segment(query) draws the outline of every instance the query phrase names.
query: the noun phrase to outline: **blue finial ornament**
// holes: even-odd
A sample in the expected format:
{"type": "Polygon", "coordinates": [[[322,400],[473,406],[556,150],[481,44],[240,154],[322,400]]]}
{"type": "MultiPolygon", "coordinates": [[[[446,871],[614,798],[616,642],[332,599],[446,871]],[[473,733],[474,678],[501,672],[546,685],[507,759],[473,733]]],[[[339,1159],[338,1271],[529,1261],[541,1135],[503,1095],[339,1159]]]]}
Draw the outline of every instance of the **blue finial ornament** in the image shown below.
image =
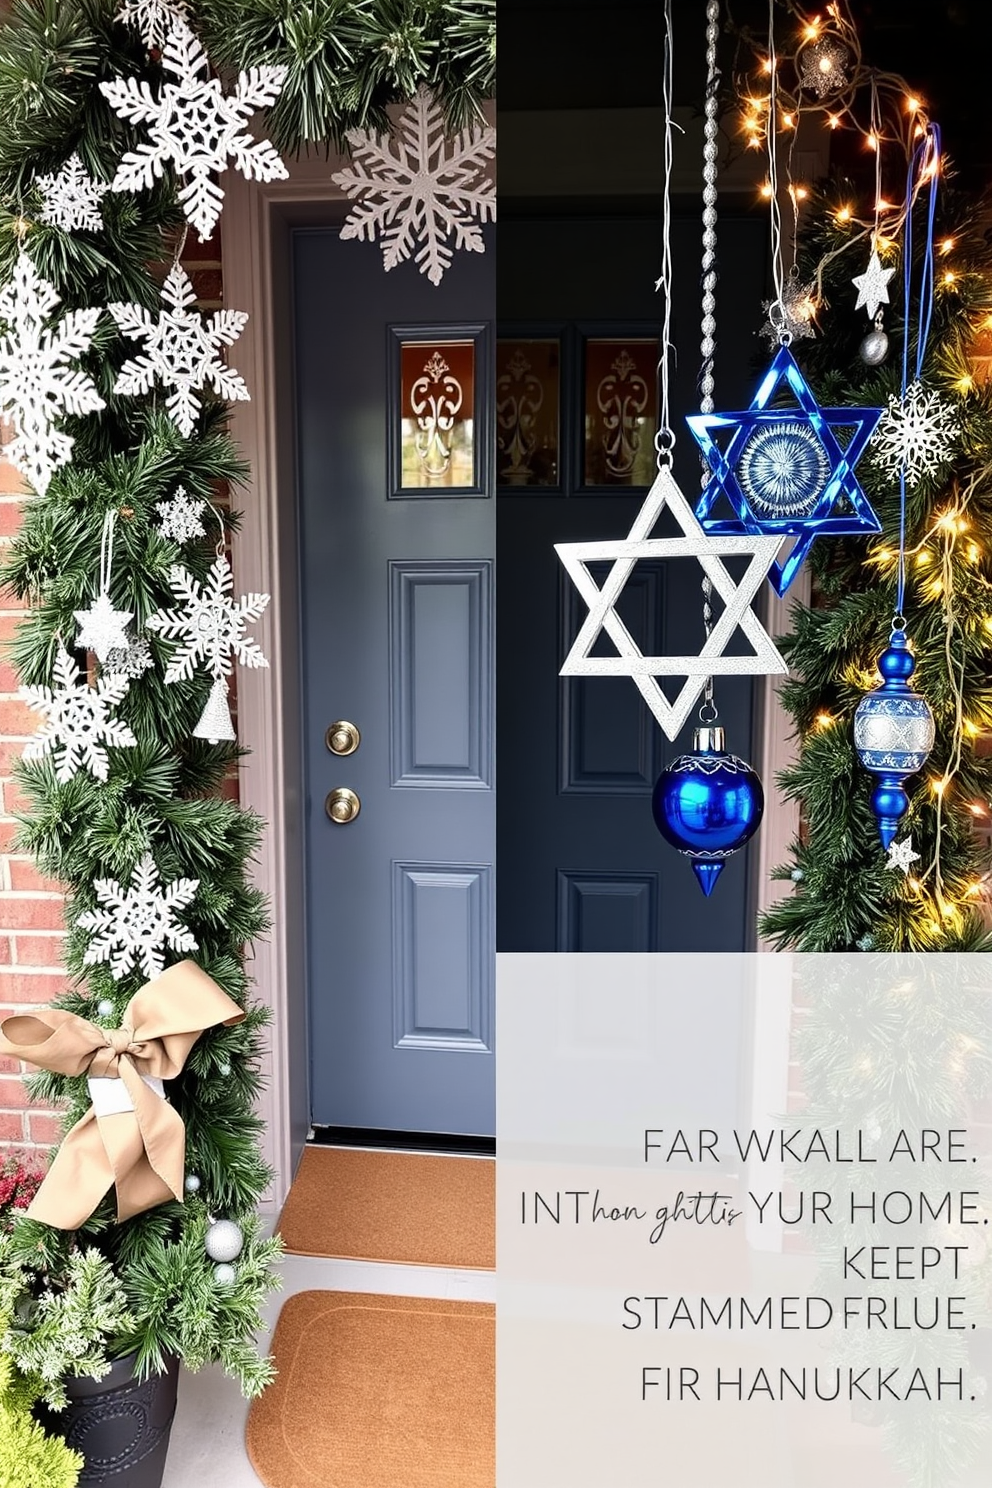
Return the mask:
{"type": "Polygon", "coordinates": [[[781,345],[746,412],[704,413],[688,416],[687,423],[701,449],[712,473],[695,510],[704,531],[714,535],[779,535],[796,539],[783,562],[773,562],[768,578],[780,597],[789,588],[816,537],[880,532],[881,526],[853,471],[879,421],[881,408],[820,408],[787,344],[781,345]],[[792,405],[771,406],[785,389],[792,394],[792,405]]]}
{"type": "Polygon", "coordinates": [[[693,752],[676,759],[659,777],[653,792],[652,809],[657,828],[664,839],[688,859],[705,896],[710,895],[727,859],[755,834],[763,817],[764,799],[760,779],[750,765],[725,751],[724,728],[709,726],[695,730],[693,752]]]}
{"type": "Polygon", "coordinates": [[[908,680],[916,666],[903,629],[894,629],[888,646],[879,658],[878,669],[883,680],[879,687],[862,699],[855,713],[854,726],[855,746],[861,765],[879,777],[871,798],[872,809],[877,820],[882,844],[887,849],[895,836],[900,820],[908,808],[909,800],[901,782],[922,768],[934,743],[935,729],[933,714],[925,699],[909,687],[908,680]]]}

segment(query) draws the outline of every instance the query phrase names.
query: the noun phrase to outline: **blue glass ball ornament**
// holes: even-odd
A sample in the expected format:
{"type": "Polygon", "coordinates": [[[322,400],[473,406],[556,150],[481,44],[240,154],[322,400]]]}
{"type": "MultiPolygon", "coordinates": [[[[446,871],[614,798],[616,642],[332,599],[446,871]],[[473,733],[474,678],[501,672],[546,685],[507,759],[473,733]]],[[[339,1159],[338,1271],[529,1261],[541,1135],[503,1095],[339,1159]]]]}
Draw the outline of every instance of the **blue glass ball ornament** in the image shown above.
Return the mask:
{"type": "Polygon", "coordinates": [[[934,744],[935,730],[933,715],[925,699],[907,685],[916,664],[903,629],[894,627],[888,646],[877,661],[882,684],[863,699],[856,710],[854,721],[854,743],[861,765],[879,777],[871,801],[882,844],[887,849],[898,831],[899,823],[910,804],[902,782],[922,768],[934,744]]]}
{"type": "Polygon", "coordinates": [[[725,750],[724,729],[718,726],[696,729],[692,753],[678,757],[657,779],[651,804],[655,822],[662,837],[688,859],[704,894],[709,897],[727,859],[755,834],[763,816],[764,798],[760,780],[751,766],[725,750]]]}

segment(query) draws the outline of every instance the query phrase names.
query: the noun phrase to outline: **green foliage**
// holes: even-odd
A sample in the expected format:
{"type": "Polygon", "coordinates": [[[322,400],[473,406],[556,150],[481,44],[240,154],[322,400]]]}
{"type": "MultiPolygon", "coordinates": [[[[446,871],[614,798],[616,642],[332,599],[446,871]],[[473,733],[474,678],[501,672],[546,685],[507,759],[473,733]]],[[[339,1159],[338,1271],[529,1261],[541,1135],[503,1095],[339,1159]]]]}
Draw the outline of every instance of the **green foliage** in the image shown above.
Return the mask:
{"type": "Polygon", "coordinates": [[[0,1485],[4,1488],[75,1488],[84,1460],[58,1436],[49,1437],[32,1415],[32,1407],[40,1394],[36,1381],[26,1379],[17,1373],[9,1356],[0,1353],[0,1485]]]}
{"type": "MultiPolygon", "coordinates": [[[[992,672],[988,656],[992,610],[992,385],[977,386],[970,362],[977,330],[992,313],[992,248],[978,226],[982,205],[963,202],[944,186],[938,211],[937,240],[953,239],[954,247],[939,262],[936,301],[923,378],[953,404],[962,430],[945,467],[909,491],[907,518],[908,582],[905,610],[917,665],[913,683],[934,709],[936,745],[921,775],[907,784],[912,802],[899,836],[911,833],[920,860],[916,877],[888,869],[868,802],[875,780],[859,766],[853,747],[852,718],[860,698],[878,683],[874,665],[887,640],[894,605],[899,522],[899,482],[881,471],[869,452],[859,462],[857,477],[884,525],[878,539],[822,539],[813,546],[814,606],[793,610],[793,629],[782,645],[792,676],[781,692],[799,738],[798,758],[779,780],[787,798],[799,803],[804,824],[789,861],[775,875],[796,881],[795,891],[761,917],[760,932],[777,947],[803,950],[984,951],[992,947],[978,904],[988,852],[975,836],[975,822],[989,824],[992,760],[976,751],[976,739],[992,727],[992,672]],[[949,780],[939,797],[931,782],[949,780]],[[953,524],[936,525],[953,510],[953,524]]],[[[850,195],[850,183],[839,183],[817,201],[804,251],[804,278],[823,260],[824,305],[819,338],[798,343],[795,352],[822,405],[880,406],[899,389],[902,352],[901,264],[892,249],[887,262],[895,264],[886,323],[891,348],[885,365],[870,369],[857,351],[870,323],[855,309],[850,277],[862,269],[869,249],[864,241],[843,252],[851,230],[835,215],[850,195]]],[[[915,244],[924,240],[923,220],[916,222],[915,244]]],[[[915,315],[911,322],[911,366],[915,353],[915,315]]]]}

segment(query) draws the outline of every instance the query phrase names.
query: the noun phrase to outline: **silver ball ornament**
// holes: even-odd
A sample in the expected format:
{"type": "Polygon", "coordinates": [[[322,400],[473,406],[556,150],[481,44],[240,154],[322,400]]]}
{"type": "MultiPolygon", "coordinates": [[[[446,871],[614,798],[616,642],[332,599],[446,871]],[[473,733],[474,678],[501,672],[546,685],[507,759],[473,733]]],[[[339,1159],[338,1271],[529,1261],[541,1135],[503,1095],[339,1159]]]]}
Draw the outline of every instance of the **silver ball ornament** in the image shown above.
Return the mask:
{"type": "Polygon", "coordinates": [[[201,1179],[196,1173],[191,1173],[186,1176],[184,1184],[185,1191],[192,1194],[198,1192],[201,1186],[201,1179]]]}
{"type": "Polygon", "coordinates": [[[242,1249],[244,1241],[243,1233],[237,1224],[228,1220],[218,1220],[211,1224],[206,1233],[204,1242],[206,1251],[209,1257],[216,1262],[230,1262],[236,1259],[242,1249]]]}
{"type": "Polygon", "coordinates": [[[218,1285],[225,1286],[231,1285],[235,1282],[237,1274],[235,1267],[229,1264],[218,1264],[214,1269],[214,1277],[218,1285]]]}
{"type": "Polygon", "coordinates": [[[228,1078],[231,1074],[231,1065],[228,1063],[224,1063],[218,1066],[218,1071],[222,1078],[228,1078]]]}
{"type": "Polygon", "coordinates": [[[884,329],[877,327],[865,336],[860,344],[859,355],[866,365],[877,366],[885,362],[889,349],[889,339],[884,329]]]}
{"type": "Polygon", "coordinates": [[[790,876],[793,882],[800,882],[804,880],[804,871],[798,867],[792,870],[790,876]]]}
{"type": "Polygon", "coordinates": [[[115,1005],[111,1000],[106,998],[99,1001],[97,1007],[97,1014],[102,1018],[106,1018],[112,1016],[115,1010],[115,1005]]]}

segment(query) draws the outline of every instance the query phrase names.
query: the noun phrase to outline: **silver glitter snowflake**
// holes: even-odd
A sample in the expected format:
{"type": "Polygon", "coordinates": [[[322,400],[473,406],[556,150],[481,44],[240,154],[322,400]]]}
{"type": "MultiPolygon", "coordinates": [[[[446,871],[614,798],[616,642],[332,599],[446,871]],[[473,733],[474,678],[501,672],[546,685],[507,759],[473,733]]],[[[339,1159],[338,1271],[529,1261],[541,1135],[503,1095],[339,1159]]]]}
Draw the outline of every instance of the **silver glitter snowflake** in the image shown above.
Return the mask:
{"type": "Polygon", "coordinates": [[[245,128],[255,112],[271,105],[279,96],[287,72],[284,66],[258,65],[240,74],[233,93],[225,95],[220,80],[210,75],[210,66],[199,40],[181,19],[171,27],[162,49],[162,69],[173,81],[163,81],[157,98],[152,96],[148,82],[130,78],[99,84],[102,92],[121,119],[149,127],[150,141],[123,155],[111,186],[116,192],[150,189],[169,164],[185,183],[177,194],[186,216],[203,241],[210,236],[222,210],[224,193],[214,176],[227,170],[229,161],[250,180],[271,181],[288,177],[288,170],[269,140],[256,141],[245,128]]]}
{"type": "Polygon", "coordinates": [[[156,504],[156,510],[161,518],[159,531],[181,546],[196,537],[202,537],[207,534],[200,515],[208,505],[205,500],[190,497],[183,486],[178,486],[172,498],[156,504]]]}
{"type": "Polygon", "coordinates": [[[762,309],[767,317],[760,333],[774,345],[779,344],[785,334],[794,341],[815,336],[815,318],[816,308],[813,283],[804,284],[791,280],[784,285],[781,303],[773,299],[762,302],[762,309]]]}
{"type": "Polygon", "coordinates": [[[155,666],[149,642],[142,636],[128,636],[126,645],[122,647],[115,647],[108,653],[105,665],[105,673],[122,676],[129,680],[137,680],[148,670],[155,666]]]}
{"type": "Polygon", "coordinates": [[[247,401],[251,398],[241,374],[227,367],[220,356],[223,347],[232,345],[240,336],[248,319],[247,313],[223,309],[206,318],[194,309],[195,295],[188,276],[180,264],[173,265],[160,292],[165,307],[156,321],[143,306],[115,301],[107,307],[121,331],[128,339],[145,342],[145,352],[124,362],[114,387],[117,393],[136,396],[149,392],[157,382],[170,391],[165,406],[180,432],[187,438],[192,434],[201,405],[200,392],[207,385],[226,401],[247,401]]]}
{"type": "Polygon", "coordinates": [[[104,227],[99,204],[110,189],[109,184],[95,180],[87,171],[78,153],[73,153],[58,172],[37,177],[37,184],[45,205],[39,215],[42,222],[68,232],[81,229],[97,233],[104,227]]]}
{"type": "Polygon", "coordinates": [[[168,639],[175,639],[181,642],[164,672],[167,684],[189,679],[201,662],[216,679],[230,674],[234,659],[251,669],[269,665],[258,645],[245,634],[248,622],[259,619],[269,602],[269,594],[251,593],[233,600],[233,575],[226,558],[219,556],[214,562],[203,587],[181,564],[170,569],[169,582],[184,608],[159,610],[147,620],[146,627],[168,639]]]}
{"type": "Polygon", "coordinates": [[[139,963],[147,979],[158,976],[164,965],[164,946],[183,953],[198,949],[198,942],[191,932],[176,921],[175,915],[193,900],[200,880],[179,878],[160,888],[158,871],[151,854],[146,852],[134,870],[130,886],[124,889],[115,879],[95,879],[93,885],[99,907],[81,914],[75,922],[78,926],[91,932],[90,942],[83,959],[86,965],[109,963],[112,977],[118,981],[139,963]]]}
{"type": "Polygon", "coordinates": [[[793,422],[781,422],[759,426],[748,438],[739,462],[737,475],[756,515],[772,517],[807,516],[814,510],[830,475],[830,463],[814,431],[804,424],[793,422]]]}
{"type": "Polygon", "coordinates": [[[94,688],[87,684],[69,651],[61,643],[54,658],[54,686],[23,685],[19,690],[19,697],[44,717],[43,726],[24,748],[22,758],[33,762],[51,753],[55,762],[57,779],[64,784],[84,768],[99,781],[107,780],[109,764],[106,747],[134,747],[138,741],[128,725],[110,716],[112,710],[128,692],[129,682],[127,676],[101,677],[94,688]]]}
{"type": "Polygon", "coordinates": [[[188,6],[185,0],[125,0],[115,17],[121,23],[131,26],[138,31],[145,45],[150,50],[162,50],[170,33],[178,23],[186,25],[188,18],[188,6]]]}
{"type": "Polygon", "coordinates": [[[799,58],[800,79],[803,87],[816,93],[818,98],[823,98],[845,86],[848,82],[848,69],[852,60],[850,51],[843,43],[832,37],[825,37],[804,47],[799,58]]]}
{"type": "Polygon", "coordinates": [[[481,224],[496,218],[495,183],[488,168],[495,151],[495,129],[468,127],[451,140],[445,133],[442,109],[422,85],[399,120],[395,139],[355,130],[347,132],[354,165],[331,177],[357,204],[348,215],[340,237],[372,242],[379,235],[386,271],[412,256],[433,285],[439,285],[456,249],[485,252],[481,224]]]}
{"type": "Polygon", "coordinates": [[[44,494],[55,470],[69,461],[75,440],[54,425],[54,420],[65,415],[83,415],[105,407],[90,376],[72,365],[89,350],[101,308],[68,311],[54,324],[48,323],[60,299],[53,286],[39,275],[30,258],[22,251],[15,263],[12,275],[0,292],[0,415],[10,420],[15,435],[3,452],[39,494],[44,494]]]}
{"type": "Polygon", "coordinates": [[[894,477],[904,466],[907,484],[913,487],[923,478],[933,475],[948,463],[960,430],[957,414],[952,405],[937,392],[916,381],[909,386],[904,400],[897,394],[891,394],[870,445],[875,465],[894,477]]]}

